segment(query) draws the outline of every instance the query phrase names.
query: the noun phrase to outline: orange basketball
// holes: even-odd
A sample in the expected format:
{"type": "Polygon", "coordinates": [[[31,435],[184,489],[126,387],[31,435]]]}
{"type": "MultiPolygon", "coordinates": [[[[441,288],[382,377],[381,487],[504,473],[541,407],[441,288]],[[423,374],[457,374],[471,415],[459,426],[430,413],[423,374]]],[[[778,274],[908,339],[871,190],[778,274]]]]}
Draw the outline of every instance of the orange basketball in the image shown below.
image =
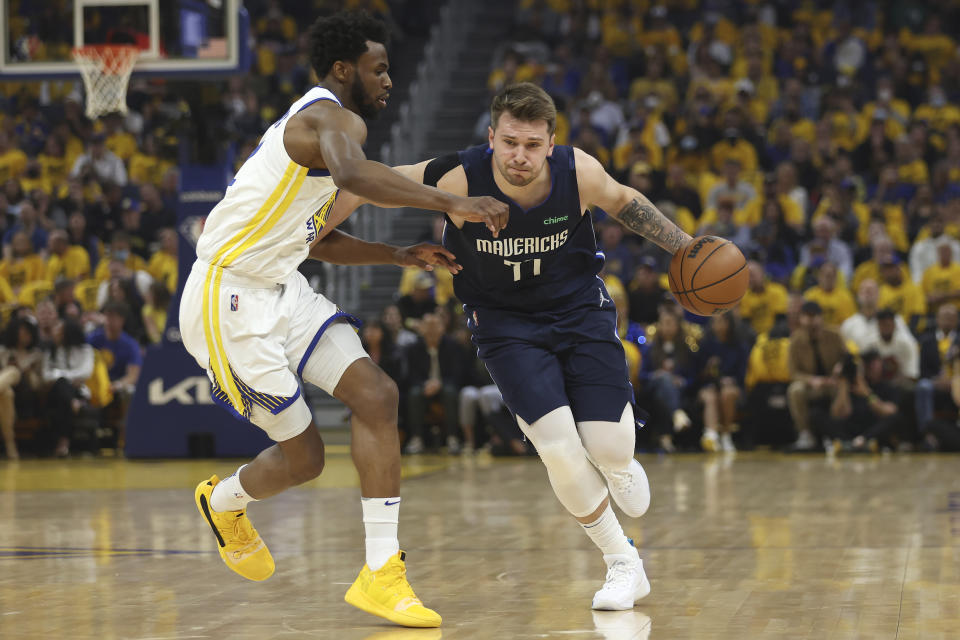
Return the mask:
{"type": "Polygon", "coordinates": [[[723,312],[736,305],[744,295],[748,287],[749,273],[745,258],[736,245],[726,239],[714,236],[700,236],[692,240],[686,247],[675,254],[669,267],[669,281],[671,292],[684,308],[697,315],[707,316],[723,312]]]}

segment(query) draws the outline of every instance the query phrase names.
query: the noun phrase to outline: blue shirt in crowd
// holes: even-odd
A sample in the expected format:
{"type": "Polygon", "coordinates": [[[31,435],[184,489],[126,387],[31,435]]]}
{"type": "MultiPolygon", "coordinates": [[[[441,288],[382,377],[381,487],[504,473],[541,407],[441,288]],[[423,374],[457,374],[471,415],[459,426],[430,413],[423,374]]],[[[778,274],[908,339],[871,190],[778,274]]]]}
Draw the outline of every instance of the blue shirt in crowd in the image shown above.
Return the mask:
{"type": "Polygon", "coordinates": [[[87,337],[87,342],[98,350],[105,350],[113,355],[112,362],[108,362],[110,379],[113,381],[123,377],[126,373],[128,365],[142,365],[142,357],[139,345],[136,340],[123,331],[117,340],[108,340],[104,328],[98,328],[87,337]]]}

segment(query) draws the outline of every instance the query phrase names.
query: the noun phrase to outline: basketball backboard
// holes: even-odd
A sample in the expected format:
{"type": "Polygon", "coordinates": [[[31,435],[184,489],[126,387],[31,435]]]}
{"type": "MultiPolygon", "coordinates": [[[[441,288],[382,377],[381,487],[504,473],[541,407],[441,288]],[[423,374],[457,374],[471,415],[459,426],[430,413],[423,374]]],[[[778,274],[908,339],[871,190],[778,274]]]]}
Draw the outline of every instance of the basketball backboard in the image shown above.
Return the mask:
{"type": "Polygon", "coordinates": [[[42,0],[0,0],[0,29],[2,48],[0,52],[0,76],[9,79],[48,78],[77,75],[77,67],[70,55],[74,47],[102,44],[135,44],[142,50],[132,74],[174,76],[228,73],[247,68],[250,57],[245,35],[249,32],[249,20],[240,0],[42,0]]]}

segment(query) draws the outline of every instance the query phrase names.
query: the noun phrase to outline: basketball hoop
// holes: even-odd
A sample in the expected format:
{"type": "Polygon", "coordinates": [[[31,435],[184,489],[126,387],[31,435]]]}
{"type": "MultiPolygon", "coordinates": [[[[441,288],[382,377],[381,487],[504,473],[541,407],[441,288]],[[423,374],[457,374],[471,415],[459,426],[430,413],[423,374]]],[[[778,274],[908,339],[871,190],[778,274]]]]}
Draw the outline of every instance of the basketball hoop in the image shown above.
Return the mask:
{"type": "Polygon", "coordinates": [[[140,51],[136,46],[122,45],[92,45],[74,48],[72,52],[73,58],[80,68],[86,91],[86,116],[92,119],[113,112],[127,113],[126,94],[130,76],[140,51]]]}

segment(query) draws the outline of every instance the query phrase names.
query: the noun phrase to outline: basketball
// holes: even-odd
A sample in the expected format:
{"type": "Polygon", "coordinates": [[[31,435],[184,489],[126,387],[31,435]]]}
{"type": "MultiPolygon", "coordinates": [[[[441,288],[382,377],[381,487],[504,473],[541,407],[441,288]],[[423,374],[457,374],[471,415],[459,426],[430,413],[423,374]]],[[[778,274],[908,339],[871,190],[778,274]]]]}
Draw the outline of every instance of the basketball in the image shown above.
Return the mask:
{"type": "Polygon", "coordinates": [[[700,236],[692,240],[689,245],[674,255],[669,268],[669,281],[671,292],[683,307],[694,314],[706,316],[724,312],[737,304],[747,291],[749,275],[745,258],[737,246],[730,241],[716,236],[700,236]]]}

